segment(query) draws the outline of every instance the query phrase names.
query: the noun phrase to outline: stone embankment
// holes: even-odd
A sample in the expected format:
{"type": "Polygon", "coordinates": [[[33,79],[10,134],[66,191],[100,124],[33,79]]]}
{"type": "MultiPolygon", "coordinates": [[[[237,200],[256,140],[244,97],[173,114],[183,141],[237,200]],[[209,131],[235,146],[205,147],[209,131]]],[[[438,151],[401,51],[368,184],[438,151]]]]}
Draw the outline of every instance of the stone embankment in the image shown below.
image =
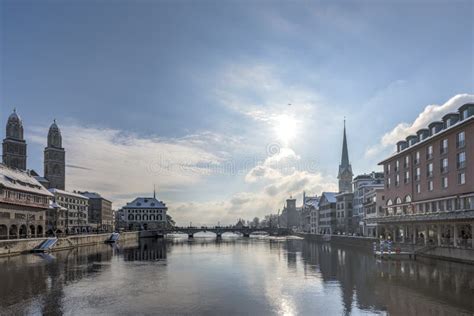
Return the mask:
{"type": "MultiPolygon", "coordinates": [[[[110,237],[110,233],[103,234],[79,235],[64,237],[60,237],[52,249],[52,251],[56,251],[75,248],[78,247],[103,243],[110,237]]],[[[30,239],[22,239],[0,240],[0,257],[16,255],[24,253],[28,253],[43,242],[47,238],[32,238],[30,239]]],[[[124,232],[120,234],[120,241],[138,241],[139,237],[139,232],[124,232]]]]}
{"type": "MultiPolygon", "coordinates": [[[[416,259],[420,258],[424,261],[434,261],[441,260],[461,263],[474,264],[474,249],[448,247],[434,246],[425,246],[416,251],[416,259]]],[[[367,251],[373,251],[373,242],[379,242],[377,238],[353,236],[331,235],[330,242],[331,244],[354,247],[367,251]]],[[[299,233],[298,236],[309,240],[313,240],[319,242],[325,242],[323,235],[303,233],[299,233]]],[[[408,245],[401,244],[397,244],[393,247],[399,246],[402,248],[408,245]]]]}

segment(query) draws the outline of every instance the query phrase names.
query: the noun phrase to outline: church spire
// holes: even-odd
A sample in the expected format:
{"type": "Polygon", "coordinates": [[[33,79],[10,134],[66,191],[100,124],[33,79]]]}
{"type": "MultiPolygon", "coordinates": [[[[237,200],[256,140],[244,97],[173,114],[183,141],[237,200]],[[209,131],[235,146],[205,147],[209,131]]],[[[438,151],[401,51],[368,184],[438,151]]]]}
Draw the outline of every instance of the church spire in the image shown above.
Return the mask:
{"type": "Polygon", "coordinates": [[[353,176],[352,169],[349,159],[347,141],[346,133],[345,118],[344,119],[343,140],[341,160],[341,164],[339,166],[339,171],[338,175],[339,183],[339,192],[352,192],[352,180],[353,176]]]}
{"type": "Polygon", "coordinates": [[[344,122],[343,139],[343,143],[341,161],[341,167],[345,167],[349,166],[349,160],[347,144],[346,133],[346,127],[345,125],[346,121],[344,117],[344,122]]]}

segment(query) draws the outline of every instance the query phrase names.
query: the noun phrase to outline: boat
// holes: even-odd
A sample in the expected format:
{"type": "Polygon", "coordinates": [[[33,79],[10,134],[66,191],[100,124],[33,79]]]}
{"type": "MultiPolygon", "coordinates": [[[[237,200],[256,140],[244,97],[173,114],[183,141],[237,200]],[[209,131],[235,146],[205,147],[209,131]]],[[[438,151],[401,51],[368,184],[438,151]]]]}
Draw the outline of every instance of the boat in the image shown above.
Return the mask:
{"type": "Polygon", "coordinates": [[[326,234],[322,236],[323,240],[323,241],[328,242],[332,241],[331,240],[331,235],[327,234],[326,234]]]}

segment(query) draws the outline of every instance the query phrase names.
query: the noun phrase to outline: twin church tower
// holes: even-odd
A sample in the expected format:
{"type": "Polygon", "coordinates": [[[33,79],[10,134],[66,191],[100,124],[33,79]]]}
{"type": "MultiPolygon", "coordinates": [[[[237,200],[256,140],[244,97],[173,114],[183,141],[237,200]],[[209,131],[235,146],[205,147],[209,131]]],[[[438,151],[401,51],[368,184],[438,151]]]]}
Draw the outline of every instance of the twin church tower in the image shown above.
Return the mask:
{"type": "MultiPolygon", "coordinates": [[[[49,129],[47,140],[47,146],[44,150],[44,177],[48,188],[65,189],[65,151],[62,145],[62,138],[60,130],[54,120],[49,129]]],[[[2,161],[7,167],[23,170],[27,170],[27,145],[24,139],[23,126],[22,121],[14,109],[13,113],[9,116],[6,127],[6,136],[3,142],[3,150],[2,161]]]]}

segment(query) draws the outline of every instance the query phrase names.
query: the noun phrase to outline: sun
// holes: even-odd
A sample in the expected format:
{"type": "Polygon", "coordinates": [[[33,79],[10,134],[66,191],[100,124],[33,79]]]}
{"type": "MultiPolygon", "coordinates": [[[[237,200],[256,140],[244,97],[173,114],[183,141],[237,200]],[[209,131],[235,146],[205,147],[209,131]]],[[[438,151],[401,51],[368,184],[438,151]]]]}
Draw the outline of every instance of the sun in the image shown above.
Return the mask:
{"type": "Polygon", "coordinates": [[[280,114],[275,119],[275,123],[274,128],[278,139],[284,146],[288,146],[291,141],[295,138],[297,134],[298,124],[297,120],[293,117],[289,115],[285,114],[280,114]]]}

